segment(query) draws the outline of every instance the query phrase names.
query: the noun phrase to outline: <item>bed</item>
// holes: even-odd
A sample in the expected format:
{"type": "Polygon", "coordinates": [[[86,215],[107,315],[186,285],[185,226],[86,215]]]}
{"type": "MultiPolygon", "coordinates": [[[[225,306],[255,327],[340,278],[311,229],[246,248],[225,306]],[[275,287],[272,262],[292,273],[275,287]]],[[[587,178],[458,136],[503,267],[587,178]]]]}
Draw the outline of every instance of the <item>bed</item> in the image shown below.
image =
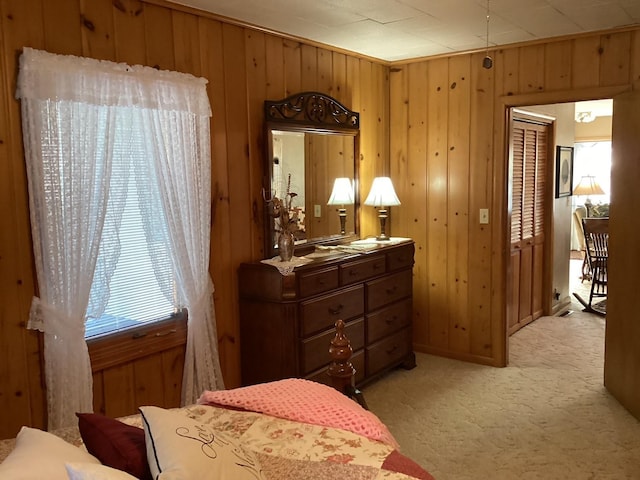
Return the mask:
{"type": "MultiPolygon", "coordinates": [[[[165,409],[154,406],[141,406],[139,414],[116,419],[93,413],[78,413],[78,426],[49,433],[24,426],[15,439],[0,441],[0,479],[128,480],[135,479],[279,479],[417,479],[434,480],[429,473],[401,453],[395,440],[384,424],[371,412],[335,388],[308,380],[292,378],[229,390],[204,392],[196,404],[174,409],[165,409]]],[[[343,348],[331,346],[334,359],[332,374],[345,380],[350,372],[343,348]]],[[[348,394],[357,393],[346,384],[348,394]]]]}

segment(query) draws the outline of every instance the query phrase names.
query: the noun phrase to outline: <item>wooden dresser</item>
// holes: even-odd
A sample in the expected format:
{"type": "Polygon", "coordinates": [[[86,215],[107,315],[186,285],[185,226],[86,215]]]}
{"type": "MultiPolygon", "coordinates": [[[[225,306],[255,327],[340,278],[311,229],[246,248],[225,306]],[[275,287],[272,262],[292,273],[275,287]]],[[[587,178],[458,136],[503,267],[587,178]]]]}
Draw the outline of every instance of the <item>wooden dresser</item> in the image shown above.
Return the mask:
{"type": "Polygon", "coordinates": [[[415,365],[411,331],[412,311],[412,273],[414,245],[410,239],[386,244],[380,242],[366,251],[352,253],[334,251],[329,255],[315,256],[312,262],[296,267],[292,273],[282,275],[276,267],[259,262],[241,264],[239,271],[241,353],[242,384],[246,385],[292,377],[306,378],[325,383],[330,382],[325,370],[329,362],[328,348],[335,333],[334,324],[339,318],[346,322],[345,332],[350,340],[354,353],[351,360],[356,370],[356,384],[360,386],[393,367],[400,365],[412,369],[415,365]]]}

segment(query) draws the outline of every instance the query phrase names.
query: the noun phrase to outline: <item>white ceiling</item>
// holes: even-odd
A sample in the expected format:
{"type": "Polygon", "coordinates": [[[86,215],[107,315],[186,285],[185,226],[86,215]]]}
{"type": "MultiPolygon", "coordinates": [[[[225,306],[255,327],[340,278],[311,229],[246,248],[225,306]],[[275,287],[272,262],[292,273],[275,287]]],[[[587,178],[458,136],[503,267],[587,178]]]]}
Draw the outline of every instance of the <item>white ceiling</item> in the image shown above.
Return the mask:
{"type": "MultiPolygon", "coordinates": [[[[265,28],[269,30],[311,40],[386,61],[391,61],[486,48],[487,0],[172,0],[172,1],[265,28]]],[[[488,0],[490,9],[489,20],[489,45],[494,46],[552,37],[640,24],[640,0],[488,0]]]]}

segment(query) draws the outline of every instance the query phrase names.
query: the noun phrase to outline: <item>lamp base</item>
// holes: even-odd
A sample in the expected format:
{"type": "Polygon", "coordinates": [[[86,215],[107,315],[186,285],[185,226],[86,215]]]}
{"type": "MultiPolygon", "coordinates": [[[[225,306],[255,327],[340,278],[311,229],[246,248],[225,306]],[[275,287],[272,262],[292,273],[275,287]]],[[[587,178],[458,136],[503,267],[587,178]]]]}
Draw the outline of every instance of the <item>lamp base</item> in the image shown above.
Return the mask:
{"type": "Polygon", "coordinates": [[[377,241],[389,241],[390,237],[386,233],[385,229],[386,225],[386,220],[388,216],[387,209],[383,208],[379,208],[378,215],[380,223],[380,234],[376,238],[377,241]]]}
{"type": "Polygon", "coordinates": [[[339,211],[340,229],[340,233],[341,235],[345,235],[346,231],[346,209],[344,208],[340,208],[339,211]]]}

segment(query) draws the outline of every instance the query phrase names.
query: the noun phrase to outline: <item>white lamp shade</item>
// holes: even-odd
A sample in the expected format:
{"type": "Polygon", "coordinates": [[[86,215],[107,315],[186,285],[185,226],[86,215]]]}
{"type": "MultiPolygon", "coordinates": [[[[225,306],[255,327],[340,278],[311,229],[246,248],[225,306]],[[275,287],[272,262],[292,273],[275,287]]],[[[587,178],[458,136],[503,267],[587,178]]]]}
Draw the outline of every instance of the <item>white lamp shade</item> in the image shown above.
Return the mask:
{"type": "Polygon", "coordinates": [[[364,203],[366,205],[378,207],[400,205],[401,203],[396,194],[391,179],[388,177],[376,177],[373,181],[369,194],[364,203]]]}
{"type": "Polygon", "coordinates": [[[596,180],[594,176],[587,175],[582,177],[579,183],[573,191],[573,195],[579,196],[584,195],[588,196],[593,195],[601,195],[605,193],[601,187],[596,180]]]}
{"type": "Polygon", "coordinates": [[[354,194],[351,179],[344,177],[335,179],[333,189],[329,199],[327,205],[347,205],[354,204],[354,194]]]}

